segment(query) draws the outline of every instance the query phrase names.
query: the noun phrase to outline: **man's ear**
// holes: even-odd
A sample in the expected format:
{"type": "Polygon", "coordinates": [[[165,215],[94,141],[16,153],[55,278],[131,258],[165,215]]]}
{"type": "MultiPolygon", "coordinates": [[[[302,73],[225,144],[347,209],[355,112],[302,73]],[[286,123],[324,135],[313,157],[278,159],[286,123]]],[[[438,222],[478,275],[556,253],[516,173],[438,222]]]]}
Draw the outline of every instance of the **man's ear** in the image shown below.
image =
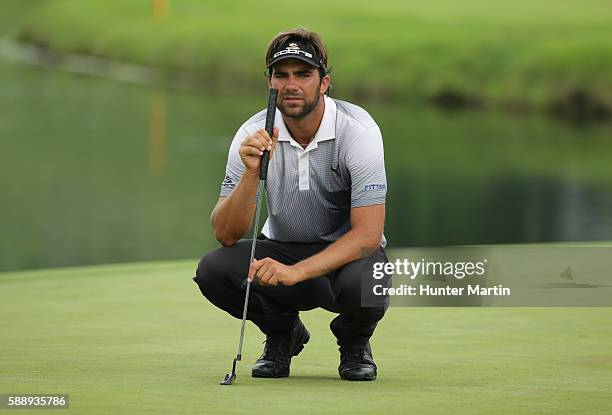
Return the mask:
{"type": "Polygon", "coordinates": [[[324,95],[328,90],[330,85],[331,79],[329,75],[327,75],[322,78],[320,86],[320,95],[324,95]]]}

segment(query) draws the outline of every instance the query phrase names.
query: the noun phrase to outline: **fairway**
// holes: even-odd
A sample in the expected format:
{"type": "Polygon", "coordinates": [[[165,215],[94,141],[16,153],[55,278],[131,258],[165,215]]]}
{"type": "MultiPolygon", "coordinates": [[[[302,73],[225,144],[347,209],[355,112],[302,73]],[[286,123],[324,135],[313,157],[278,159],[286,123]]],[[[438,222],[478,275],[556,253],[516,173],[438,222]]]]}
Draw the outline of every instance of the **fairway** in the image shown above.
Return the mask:
{"type": "Polygon", "coordinates": [[[39,3],[27,13],[18,13],[20,22],[13,31],[15,39],[59,51],[103,57],[200,75],[204,91],[261,92],[264,48],[274,34],[292,27],[305,26],[324,35],[329,47],[333,81],[332,94],[344,97],[366,97],[382,101],[421,102],[451,92],[494,106],[546,107],[577,88],[609,108],[612,54],[611,8],[599,1],[568,1],[559,4],[548,1],[517,1],[492,5],[482,0],[459,3],[447,0],[435,2],[369,1],[311,1],[310,10],[324,10],[324,13],[295,13],[292,5],[262,0],[255,8],[245,1],[219,3],[190,0],[169,1],[166,18],[154,19],[149,1],[138,0],[129,2],[54,0],[39,3]]]}
{"type": "Polygon", "coordinates": [[[611,413],[612,337],[611,308],[584,309],[507,308],[503,309],[435,308],[391,308],[381,323],[373,341],[374,356],[379,366],[379,379],[372,383],[340,382],[337,372],[338,352],[327,326],[333,315],[321,310],[301,314],[313,337],[301,355],[293,361],[291,378],[274,380],[250,378],[250,367],[261,352],[264,337],[250,322],[247,328],[243,356],[236,383],[229,388],[217,385],[231,366],[239,331],[239,322],[205,302],[191,278],[196,260],[190,261],[103,266],[0,274],[0,311],[2,318],[0,365],[0,393],[65,393],[70,395],[70,413],[102,414],[169,413],[282,413],[309,409],[308,413],[508,413],[611,413]]]}

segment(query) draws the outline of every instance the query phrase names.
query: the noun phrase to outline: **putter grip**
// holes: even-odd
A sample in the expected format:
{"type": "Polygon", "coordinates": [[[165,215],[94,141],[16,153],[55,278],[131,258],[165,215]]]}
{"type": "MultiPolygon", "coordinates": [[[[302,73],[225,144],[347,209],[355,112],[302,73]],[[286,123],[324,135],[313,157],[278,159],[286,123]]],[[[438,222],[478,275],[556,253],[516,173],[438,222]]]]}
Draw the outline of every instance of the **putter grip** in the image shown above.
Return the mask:
{"type": "MultiPolygon", "coordinates": [[[[266,115],[265,125],[265,129],[269,136],[272,137],[275,118],[277,96],[278,90],[274,88],[269,88],[269,96],[266,115]]],[[[268,150],[265,150],[261,158],[259,176],[260,180],[267,180],[267,174],[270,157],[270,154],[268,150]]]]}

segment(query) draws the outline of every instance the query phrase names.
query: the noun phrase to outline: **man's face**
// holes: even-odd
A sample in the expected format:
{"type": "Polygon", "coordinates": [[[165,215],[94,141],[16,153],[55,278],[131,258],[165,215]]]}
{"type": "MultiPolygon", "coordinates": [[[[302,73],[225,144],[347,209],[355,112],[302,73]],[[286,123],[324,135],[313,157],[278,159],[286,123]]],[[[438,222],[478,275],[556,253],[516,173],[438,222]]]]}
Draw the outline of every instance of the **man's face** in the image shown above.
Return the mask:
{"type": "Polygon", "coordinates": [[[299,119],[304,117],[313,111],[319,102],[320,97],[325,93],[329,84],[329,77],[320,78],[318,69],[306,63],[296,59],[286,59],[274,65],[270,82],[270,86],[279,90],[277,105],[282,114],[287,117],[299,119]]]}

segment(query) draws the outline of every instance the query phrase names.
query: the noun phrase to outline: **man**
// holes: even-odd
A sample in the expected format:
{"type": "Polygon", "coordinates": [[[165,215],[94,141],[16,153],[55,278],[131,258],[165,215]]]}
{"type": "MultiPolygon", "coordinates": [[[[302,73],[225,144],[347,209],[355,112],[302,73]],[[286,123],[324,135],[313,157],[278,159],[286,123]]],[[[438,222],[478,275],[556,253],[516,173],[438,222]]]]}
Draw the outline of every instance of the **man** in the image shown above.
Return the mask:
{"type": "Polygon", "coordinates": [[[252,377],[289,377],[291,359],[300,353],[311,336],[298,317],[298,312],[320,307],[339,314],[329,325],[340,347],[339,377],[348,380],[375,380],[377,368],[372,356],[369,340],[388,306],[388,298],[366,298],[372,279],[373,263],[387,261],[383,231],[385,210],[386,184],[382,138],[378,126],[365,110],[346,102],[332,99],[326,95],[330,85],[326,49],[318,34],[297,28],[277,35],[269,44],[266,60],[269,76],[269,87],[278,89],[277,114],[272,138],[264,130],[265,110],[253,116],[240,127],[232,142],[219,200],[210,217],[217,240],[224,246],[202,257],[194,279],[204,296],[214,304],[237,318],[241,318],[245,291],[245,277],[255,281],[252,287],[247,315],[266,335],[265,350],[252,369],[252,377]],[[266,148],[271,152],[266,188],[268,196],[268,218],[257,241],[255,260],[249,267],[251,240],[240,240],[252,226],[257,193],[260,158],[266,148]]]}

